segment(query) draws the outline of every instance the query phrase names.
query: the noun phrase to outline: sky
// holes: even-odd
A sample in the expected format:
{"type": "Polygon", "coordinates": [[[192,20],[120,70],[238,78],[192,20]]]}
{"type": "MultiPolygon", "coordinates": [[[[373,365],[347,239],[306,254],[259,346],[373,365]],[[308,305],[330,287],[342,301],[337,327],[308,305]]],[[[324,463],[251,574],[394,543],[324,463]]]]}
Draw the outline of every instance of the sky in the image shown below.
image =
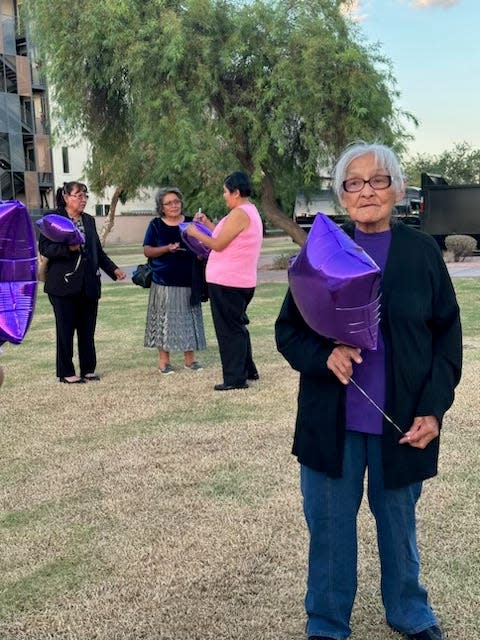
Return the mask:
{"type": "Polygon", "coordinates": [[[368,41],[380,43],[382,53],[390,59],[400,95],[397,106],[412,113],[420,121],[419,128],[407,127],[415,138],[409,145],[409,155],[435,155],[451,149],[457,143],[466,142],[476,149],[480,148],[480,0],[357,0],[354,14],[368,41]]]}

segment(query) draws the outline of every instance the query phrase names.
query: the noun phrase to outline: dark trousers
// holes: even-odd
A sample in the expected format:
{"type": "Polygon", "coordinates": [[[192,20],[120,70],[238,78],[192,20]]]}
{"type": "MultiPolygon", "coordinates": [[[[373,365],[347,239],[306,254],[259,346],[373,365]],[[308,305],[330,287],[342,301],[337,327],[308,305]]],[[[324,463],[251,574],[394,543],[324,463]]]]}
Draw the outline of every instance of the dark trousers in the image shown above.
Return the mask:
{"type": "Polygon", "coordinates": [[[247,378],[252,378],[258,373],[253,360],[250,336],[246,326],[249,322],[246,310],[253,297],[255,288],[238,288],[209,283],[208,288],[213,321],[218,343],[223,372],[224,383],[228,385],[244,384],[247,378]]]}
{"type": "Polygon", "coordinates": [[[80,370],[80,376],[95,372],[96,366],[96,355],[94,339],[98,306],[98,299],[90,299],[82,293],[72,296],[60,296],[48,295],[54,311],[56,323],[56,371],[57,377],[66,377],[75,375],[75,367],[73,363],[73,353],[74,333],[77,332],[78,351],[80,370]]]}

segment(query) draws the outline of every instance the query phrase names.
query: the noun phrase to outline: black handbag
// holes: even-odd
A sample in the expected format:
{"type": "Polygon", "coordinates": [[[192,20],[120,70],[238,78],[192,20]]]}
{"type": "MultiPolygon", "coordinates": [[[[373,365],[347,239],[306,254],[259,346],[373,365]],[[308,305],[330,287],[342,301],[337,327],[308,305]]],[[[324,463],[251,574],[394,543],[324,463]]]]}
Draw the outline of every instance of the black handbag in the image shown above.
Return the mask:
{"type": "Polygon", "coordinates": [[[135,284],[144,288],[150,288],[152,280],[152,271],[149,263],[147,262],[146,264],[142,264],[138,265],[136,270],[132,274],[132,282],[135,284]]]}

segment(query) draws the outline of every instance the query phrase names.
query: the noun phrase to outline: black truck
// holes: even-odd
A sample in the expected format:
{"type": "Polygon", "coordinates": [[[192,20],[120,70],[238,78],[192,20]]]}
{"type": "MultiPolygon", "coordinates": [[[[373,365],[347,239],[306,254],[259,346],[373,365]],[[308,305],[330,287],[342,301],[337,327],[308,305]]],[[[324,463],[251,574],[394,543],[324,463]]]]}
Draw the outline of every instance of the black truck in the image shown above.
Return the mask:
{"type": "Polygon", "coordinates": [[[480,239],[480,184],[462,184],[450,185],[443,177],[433,174],[421,173],[421,201],[419,217],[421,230],[435,237],[441,248],[445,248],[445,236],[458,234],[473,236],[478,243],[480,239]]]}

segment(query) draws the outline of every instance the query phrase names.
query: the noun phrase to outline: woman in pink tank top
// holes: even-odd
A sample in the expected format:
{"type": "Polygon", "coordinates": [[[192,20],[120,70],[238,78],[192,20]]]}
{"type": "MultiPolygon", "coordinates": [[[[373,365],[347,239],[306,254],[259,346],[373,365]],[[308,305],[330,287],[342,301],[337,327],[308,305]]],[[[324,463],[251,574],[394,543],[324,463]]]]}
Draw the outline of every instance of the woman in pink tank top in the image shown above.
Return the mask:
{"type": "Polygon", "coordinates": [[[250,337],[247,327],[249,321],[246,310],[254,294],[257,278],[257,267],[263,236],[263,225],[257,209],[249,200],[252,190],[249,176],[242,172],[234,172],[225,179],[223,197],[230,212],[216,225],[203,214],[198,214],[194,217],[212,231],[212,236],[205,235],[193,224],[186,229],[188,234],[199,240],[211,249],[206,266],[206,277],[212,314],[223,369],[223,382],[215,385],[214,389],[219,391],[248,388],[248,380],[257,380],[259,376],[253,360],[250,337]]]}

